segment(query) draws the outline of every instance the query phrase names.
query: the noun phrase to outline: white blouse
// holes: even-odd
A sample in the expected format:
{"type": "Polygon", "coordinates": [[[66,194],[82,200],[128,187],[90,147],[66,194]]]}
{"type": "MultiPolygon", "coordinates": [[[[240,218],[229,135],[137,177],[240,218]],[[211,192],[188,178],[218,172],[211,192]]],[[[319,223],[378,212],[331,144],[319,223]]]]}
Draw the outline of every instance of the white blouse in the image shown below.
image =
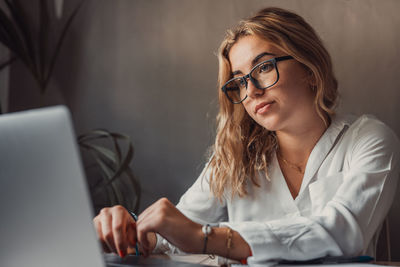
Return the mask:
{"type": "MultiPolygon", "coordinates": [[[[327,256],[352,256],[364,254],[375,256],[375,248],[379,231],[393,201],[399,176],[400,144],[395,134],[384,124],[371,116],[364,115],[359,118],[336,116],[311,152],[306,167],[301,187],[297,198],[293,199],[286,183],[275,154],[269,168],[269,180],[260,172],[260,187],[248,185],[248,195],[242,198],[238,197],[231,199],[228,192],[222,203],[210,193],[206,168],[197,180],[180,199],[177,208],[190,219],[201,224],[216,223],[220,226],[229,227],[238,232],[251,248],[252,256],[248,258],[248,263],[253,264],[278,259],[303,260],[327,256]]],[[[175,250],[167,241],[159,236],[155,251],[175,250]]]]}

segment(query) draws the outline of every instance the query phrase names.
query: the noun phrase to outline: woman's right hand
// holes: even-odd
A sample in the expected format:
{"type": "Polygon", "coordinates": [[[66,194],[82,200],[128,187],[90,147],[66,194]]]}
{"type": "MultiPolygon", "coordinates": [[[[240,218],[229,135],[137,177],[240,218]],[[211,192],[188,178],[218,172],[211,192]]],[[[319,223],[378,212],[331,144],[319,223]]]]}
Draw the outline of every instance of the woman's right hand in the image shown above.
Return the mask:
{"type": "Polygon", "coordinates": [[[110,208],[103,208],[97,216],[93,220],[95,228],[102,245],[104,252],[109,253],[116,253],[122,257],[128,254],[134,253],[135,249],[136,241],[136,223],[130,214],[123,206],[118,205],[110,208]]]}

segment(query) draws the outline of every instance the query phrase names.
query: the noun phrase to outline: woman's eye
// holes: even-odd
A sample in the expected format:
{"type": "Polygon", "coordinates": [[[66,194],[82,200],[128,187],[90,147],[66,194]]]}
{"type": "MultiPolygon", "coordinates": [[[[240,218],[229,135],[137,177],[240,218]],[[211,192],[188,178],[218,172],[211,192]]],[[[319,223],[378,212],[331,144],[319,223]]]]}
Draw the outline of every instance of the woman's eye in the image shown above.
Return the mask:
{"type": "Polygon", "coordinates": [[[262,64],[259,68],[259,72],[261,73],[264,72],[268,72],[272,70],[272,64],[268,63],[264,63],[266,64],[262,64]]]}

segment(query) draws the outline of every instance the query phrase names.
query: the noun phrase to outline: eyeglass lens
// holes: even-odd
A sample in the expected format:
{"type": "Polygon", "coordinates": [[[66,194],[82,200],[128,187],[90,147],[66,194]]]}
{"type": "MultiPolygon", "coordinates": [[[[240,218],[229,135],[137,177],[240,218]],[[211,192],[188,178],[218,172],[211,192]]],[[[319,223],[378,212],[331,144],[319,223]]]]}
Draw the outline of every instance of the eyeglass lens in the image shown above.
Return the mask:
{"type": "Polygon", "coordinates": [[[237,103],[242,101],[246,98],[247,94],[247,87],[249,82],[253,82],[253,85],[260,89],[264,89],[271,86],[277,82],[278,76],[275,66],[274,62],[266,61],[256,66],[250,73],[251,79],[253,81],[246,81],[246,78],[240,77],[230,80],[225,86],[225,90],[228,97],[232,102],[237,103]]]}

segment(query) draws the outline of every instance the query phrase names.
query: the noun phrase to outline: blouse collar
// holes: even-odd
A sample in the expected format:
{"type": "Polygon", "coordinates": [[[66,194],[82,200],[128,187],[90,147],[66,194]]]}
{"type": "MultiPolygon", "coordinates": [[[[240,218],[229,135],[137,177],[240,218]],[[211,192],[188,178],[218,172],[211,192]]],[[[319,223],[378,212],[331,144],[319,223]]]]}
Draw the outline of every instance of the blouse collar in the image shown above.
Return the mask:
{"type": "Polygon", "coordinates": [[[307,187],[310,182],[315,175],[325,159],[332,150],[340,140],[343,135],[349,127],[354,120],[354,117],[338,115],[335,115],[332,119],[332,121],[330,125],[318,141],[311,153],[308,159],[304,175],[300,190],[298,195],[300,196],[307,187]]]}

